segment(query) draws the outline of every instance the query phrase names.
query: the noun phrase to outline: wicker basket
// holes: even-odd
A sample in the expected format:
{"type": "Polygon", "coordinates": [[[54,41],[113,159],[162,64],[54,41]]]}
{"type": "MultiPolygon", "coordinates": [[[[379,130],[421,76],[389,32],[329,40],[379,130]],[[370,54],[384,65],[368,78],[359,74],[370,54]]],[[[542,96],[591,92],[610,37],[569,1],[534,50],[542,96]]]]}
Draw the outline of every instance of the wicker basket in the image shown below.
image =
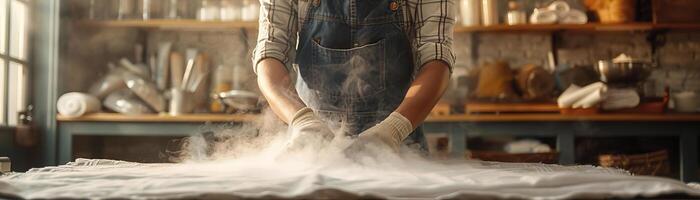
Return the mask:
{"type": "Polygon", "coordinates": [[[659,151],[644,154],[628,155],[614,155],[608,154],[599,156],[599,166],[625,169],[636,175],[667,176],[670,172],[670,168],[668,158],[668,152],[664,149],[659,151]]]}
{"type": "Polygon", "coordinates": [[[636,4],[636,0],[585,0],[586,6],[590,9],[596,11],[601,23],[626,23],[635,21],[636,4]]]}
{"type": "Polygon", "coordinates": [[[471,159],[476,159],[486,161],[506,162],[527,163],[537,163],[554,164],[558,163],[559,152],[539,153],[523,153],[513,154],[504,152],[492,151],[472,151],[466,156],[471,159]]]}

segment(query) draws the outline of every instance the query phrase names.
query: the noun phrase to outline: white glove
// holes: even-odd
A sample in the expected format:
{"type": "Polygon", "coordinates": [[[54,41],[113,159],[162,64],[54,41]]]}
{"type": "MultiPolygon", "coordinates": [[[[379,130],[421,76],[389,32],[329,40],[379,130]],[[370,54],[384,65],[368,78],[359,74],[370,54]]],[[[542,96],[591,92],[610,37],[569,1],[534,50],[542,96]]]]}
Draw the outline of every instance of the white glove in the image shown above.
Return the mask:
{"type": "Polygon", "coordinates": [[[288,149],[293,150],[298,150],[304,148],[313,146],[320,147],[329,143],[334,138],[334,134],[330,129],[320,118],[316,116],[311,108],[306,107],[300,110],[293,116],[292,120],[289,124],[290,138],[288,145],[288,149]]]}
{"type": "Polygon", "coordinates": [[[400,146],[403,140],[413,131],[413,127],[410,121],[398,112],[393,112],[384,120],[378,124],[366,130],[359,135],[358,139],[365,142],[372,142],[379,141],[384,144],[385,144],[395,151],[398,152],[400,146]]]}

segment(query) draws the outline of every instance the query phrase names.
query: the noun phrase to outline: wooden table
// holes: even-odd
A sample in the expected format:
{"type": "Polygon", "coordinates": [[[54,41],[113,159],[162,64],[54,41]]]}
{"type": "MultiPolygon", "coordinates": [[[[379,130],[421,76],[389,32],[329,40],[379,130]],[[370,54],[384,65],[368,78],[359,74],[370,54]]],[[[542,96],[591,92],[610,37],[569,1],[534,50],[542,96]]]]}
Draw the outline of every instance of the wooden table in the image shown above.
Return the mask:
{"type": "MultiPolygon", "coordinates": [[[[545,113],[543,114],[467,114],[429,117],[423,125],[426,133],[449,133],[452,144],[452,152],[455,157],[463,157],[465,152],[467,138],[491,135],[529,136],[544,137],[556,137],[556,147],[560,154],[560,164],[574,164],[575,137],[660,136],[677,137],[679,141],[679,150],[681,158],[681,179],[685,181],[699,181],[696,171],[698,167],[698,136],[700,132],[700,114],[665,114],[661,115],[623,114],[568,115],[545,113]]],[[[57,117],[59,133],[57,150],[59,165],[72,160],[72,137],[76,135],[90,135],[105,136],[109,135],[128,136],[188,136],[195,133],[206,123],[244,123],[253,121],[259,117],[255,115],[226,115],[212,114],[172,116],[160,115],[127,116],[118,114],[101,113],[75,118],[57,117]]]]}

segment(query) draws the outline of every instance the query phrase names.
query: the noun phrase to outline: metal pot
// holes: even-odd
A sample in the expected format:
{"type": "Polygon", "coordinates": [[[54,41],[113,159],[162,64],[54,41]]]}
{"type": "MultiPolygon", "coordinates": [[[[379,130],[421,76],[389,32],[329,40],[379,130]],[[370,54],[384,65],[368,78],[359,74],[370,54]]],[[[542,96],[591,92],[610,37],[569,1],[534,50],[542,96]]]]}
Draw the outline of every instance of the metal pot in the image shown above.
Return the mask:
{"type": "Polygon", "coordinates": [[[600,60],[595,68],[597,72],[600,76],[601,81],[608,83],[624,83],[628,84],[633,83],[638,83],[644,81],[650,75],[651,71],[651,64],[647,63],[639,62],[622,62],[614,63],[610,61],[600,60]]]}
{"type": "MultiPolygon", "coordinates": [[[[258,108],[259,95],[255,93],[249,91],[241,90],[232,90],[224,92],[218,93],[212,95],[212,98],[221,101],[223,105],[233,108],[238,111],[242,111],[244,112],[257,110],[258,108]]],[[[228,110],[227,108],[223,110],[228,110]]]]}

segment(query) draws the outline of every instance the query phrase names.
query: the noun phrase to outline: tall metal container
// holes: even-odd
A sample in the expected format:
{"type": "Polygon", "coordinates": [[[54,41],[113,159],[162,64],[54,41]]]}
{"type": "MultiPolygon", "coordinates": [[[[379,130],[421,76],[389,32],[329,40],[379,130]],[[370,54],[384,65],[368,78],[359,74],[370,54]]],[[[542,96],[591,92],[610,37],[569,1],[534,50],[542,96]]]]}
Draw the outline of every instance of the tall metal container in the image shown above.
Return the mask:
{"type": "Polygon", "coordinates": [[[481,24],[481,0],[462,0],[460,5],[461,11],[461,17],[462,25],[465,26],[477,26],[481,24]]]}
{"type": "Polygon", "coordinates": [[[486,26],[495,25],[499,24],[498,4],[498,0],[482,0],[481,3],[481,18],[482,24],[486,26]]]}

